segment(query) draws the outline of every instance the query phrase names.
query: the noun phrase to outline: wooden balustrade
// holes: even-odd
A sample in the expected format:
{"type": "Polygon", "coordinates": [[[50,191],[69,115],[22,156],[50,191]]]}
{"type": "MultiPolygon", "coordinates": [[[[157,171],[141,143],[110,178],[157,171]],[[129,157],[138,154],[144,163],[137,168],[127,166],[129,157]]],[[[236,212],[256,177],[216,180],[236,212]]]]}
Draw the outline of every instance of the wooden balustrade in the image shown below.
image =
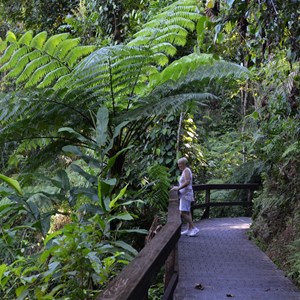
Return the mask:
{"type": "Polygon", "coordinates": [[[167,222],[155,237],[143,248],[132,262],[126,266],[123,270],[108,286],[96,299],[99,300],[140,300],[147,299],[148,290],[153,281],[154,278],[160,270],[162,266],[166,263],[165,284],[165,294],[164,299],[172,299],[172,295],[177,283],[177,265],[176,261],[177,255],[176,246],[180,236],[181,220],[178,208],[178,193],[174,191],[170,193],[168,209],[168,215],[167,222]]]}
{"type": "MultiPolygon", "coordinates": [[[[178,208],[178,192],[171,190],[168,208],[168,215],[167,222],[154,238],[143,248],[134,260],[123,269],[123,270],[95,300],[142,300],[147,299],[148,294],[148,290],[157,274],[165,264],[165,293],[162,300],[171,300],[178,280],[177,255],[177,243],[180,237],[181,220],[178,208]]],[[[205,208],[203,218],[209,217],[209,207],[214,206],[241,205],[251,206],[253,194],[253,191],[258,189],[259,184],[200,184],[193,186],[194,191],[206,191],[205,203],[198,204],[194,204],[193,209],[201,208],[205,208]],[[210,195],[210,191],[216,189],[235,189],[248,190],[248,194],[247,201],[211,202],[210,195]]]]}
{"type": "Polygon", "coordinates": [[[201,184],[193,185],[194,192],[201,191],[205,191],[205,203],[195,203],[192,207],[192,211],[199,208],[205,208],[204,212],[201,219],[209,218],[210,211],[210,207],[217,206],[234,206],[239,205],[247,207],[250,210],[252,206],[253,195],[253,191],[258,189],[259,185],[255,183],[250,183],[246,184],[201,184]],[[242,190],[248,190],[247,201],[233,201],[215,202],[211,202],[211,190],[221,190],[219,189],[242,190]]]}

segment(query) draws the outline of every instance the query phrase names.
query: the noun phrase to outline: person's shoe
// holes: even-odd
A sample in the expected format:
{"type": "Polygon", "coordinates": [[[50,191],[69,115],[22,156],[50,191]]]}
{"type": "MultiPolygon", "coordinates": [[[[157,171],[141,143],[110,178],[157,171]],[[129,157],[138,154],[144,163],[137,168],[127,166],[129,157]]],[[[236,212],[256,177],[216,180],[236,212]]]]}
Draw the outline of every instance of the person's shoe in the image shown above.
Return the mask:
{"type": "Polygon", "coordinates": [[[188,232],[188,236],[192,237],[197,235],[197,234],[199,231],[200,230],[196,227],[194,228],[192,230],[191,229],[189,234],[188,232]]]}
{"type": "Polygon", "coordinates": [[[189,235],[190,234],[192,230],[188,229],[183,231],[182,230],[181,235],[189,235]]]}

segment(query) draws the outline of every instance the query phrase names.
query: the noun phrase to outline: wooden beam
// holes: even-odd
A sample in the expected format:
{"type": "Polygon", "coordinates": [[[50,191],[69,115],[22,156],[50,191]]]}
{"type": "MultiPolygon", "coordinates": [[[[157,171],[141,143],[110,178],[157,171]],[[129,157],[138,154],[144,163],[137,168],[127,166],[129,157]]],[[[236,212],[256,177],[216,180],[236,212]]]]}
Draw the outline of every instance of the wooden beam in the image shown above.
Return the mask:
{"type": "Polygon", "coordinates": [[[168,211],[168,219],[167,223],[159,232],[140,252],[134,260],[123,269],[123,270],[95,300],[131,300],[144,299],[151,284],[153,278],[159,271],[164,264],[172,250],[174,249],[180,237],[181,225],[181,220],[178,208],[178,193],[170,193],[170,197],[168,211]]]}
{"type": "Polygon", "coordinates": [[[259,184],[253,183],[249,183],[247,184],[199,184],[193,185],[193,190],[196,191],[206,190],[221,189],[235,189],[248,190],[248,189],[252,190],[256,190],[259,188],[259,184]]]}

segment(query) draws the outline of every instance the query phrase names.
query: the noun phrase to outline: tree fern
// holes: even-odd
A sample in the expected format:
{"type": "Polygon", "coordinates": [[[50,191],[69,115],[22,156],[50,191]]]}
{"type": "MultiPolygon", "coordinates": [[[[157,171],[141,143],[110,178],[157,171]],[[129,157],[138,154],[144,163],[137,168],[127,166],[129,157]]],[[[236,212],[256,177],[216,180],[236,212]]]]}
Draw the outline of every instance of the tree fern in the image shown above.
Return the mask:
{"type": "Polygon", "coordinates": [[[85,56],[91,53],[96,48],[93,46],[79,46],[80,39],[69,39],[69,34],[66,33],[54,35],[47,39],[47,32],[42,32],[34,36],[32,31],[28,31],[17,40],[12,33],[8,33],[6,41],[2,41],[0,48],[6,48],[0,60],[1,67],[0,72],[9,71],[7,78],[15,77],[18,85],[26,83],[24,87],[38,86],[42,88],[53,85],[61,76],[67,81],[66,75],[71,73],[74,66],[85,56]]]}
{"type": "Polygon", "coordinates": [[[195,22],[199,19],[200,15],[196,6],[197,2],[188,0],[186,1],[178,1],[167,7],[161,13],[157,15],[147,23],[146,23],[142,29],[134,35],[135,38],[128,44],[133,46],[138,45],[149,47],[154,53],[159,52],[165,55],[174,55],[174,49],[170,54],[170,48],[176,46],[184,46],[186,43],[189,29],[192,32],[195,28],[195,22]],[[166,47],[166,43],[171,46],[166,47]],[[162,43],[165,47],[161,47],[162,43]]]}

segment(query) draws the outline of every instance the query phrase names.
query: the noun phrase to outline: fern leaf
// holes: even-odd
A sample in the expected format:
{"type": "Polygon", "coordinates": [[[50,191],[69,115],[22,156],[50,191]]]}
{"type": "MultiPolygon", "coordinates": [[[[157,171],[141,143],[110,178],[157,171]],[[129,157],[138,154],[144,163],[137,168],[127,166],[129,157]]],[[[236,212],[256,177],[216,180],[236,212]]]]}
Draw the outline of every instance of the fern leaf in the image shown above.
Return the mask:
{"type": "Polygon", "coordinates": [[[47,38],[47,33],[48,32],[45,31],[41,32],[34,36],[30,44],[30,48],[31,47],[35,49],[42,50],[45,42],[47,38]]]}
{"type": "Polygon", "coordinates": [[[60,67],[59,63],[56,61],[51,61],[47,63],[36,69],[29,79],[25,86],[25,88],[31,87],[37,85],[47,73],[51,73],[52,70],[55,70],[60,67]]]}
{"type": "Polygon", "coordinates": [[[56,57],[60,59],[60,60],[64,60],[69,51],[75,47],[80,43],[80,38],[75,38],[77,39],[67,39],[61,42],[57,47],[57,48],[54,53],[54,57],[56,57]]]}
{"type": "Polygon", "coordinates": [[[58,34],[50,37],[45,43],[43,50],[44,51],[48,54],[53,56],[56,50],[56,47],[63,41],[68,38],[69,34],[67,33],[61,33],[63,34],[58,34]]]}
{"type": "Polygon", "coordinates": [[[11,57],[9,61],[5,64],[4,64],[0,70],[3,71],[9,70],[15,67],[17,63],[20,58],[21,57],[28,53],[28,47],[24,46],[15,51],[14,53],[11,57]]]}
{"type": "Polygon", "coordinates": [[[0,37],[0,53],[4,53],[2,52],[6,50],[4,49],[6,49],[8,44],[7,45],[7,41],[3,41],[0,37]]]}
{"type": "Polygon", "coordinates": [[[33,60],[26,66],[24,70],[21,74],[16,81],[17,84],[21,83],[27,80],[32,75],[35,70],[48,63],[50,59],[48,56],[42,56],[33,60]]]}
{"type": "MultiPolygon", "coordinates": [[[[19,45],[16,43],[12,43],[14,44],[10,44],[6,49],[0,60],[0,64],[3,64],[7,62],[11,59],[11,57],[16,50],[19,49],[19,45]]],[[[2,71],[1,68],[0,71],[2,71]]]]}
{"type": "Polygon", "coordinates": [[[20,44],[18,45],[23,45],[30,46],[30,44],[32,40],[33,36],[33,32],[30,30],[31,31],[27,31],[25,34],[24,33],[21,37],[18,42],[20,44]]]}
{"type": "Polygon", "coordinates": [[[95,46],[78,46],[80,47],[73,48],[70,52],[65,59],[65,61],[68,65],[68,66],[72,68],[78,61],[80,59],[85,56],[89,54],[94,50],[95,50],[95,46]]]}
{"type": "Polygon", "coordinates": [[[6,41],[9,43],[13,43],[17,42],[17,39],[14,33],[10,31],[8,31],[6,35],[6,41]]]}
{"type": "Polygon", "coordinates": [[[57,68],[54,70],[50,72],[45,76],[43,80],[37,87],[40,88],[44,88],[50,86],[56,79],[68,74],[69,74],[69,69],[65,68],[67,67],[62,66],[62,67],[57,68]]]}
{"type": "Polygon", "coordinates": [[[15,66],[6,76],[8,78],[14,78],[20,75],[29,62],[36,58],[41,57],[42,54],[37,50],[35,50],[35,51],[27,53],[19,59],[17,64],[15,66]]]}
{"type": "Polygon", "coordinates": [[[173,56],[176,54],[177,50],[171,43],[163,42],[164,43],[160,43],[151,47],[151,50],[157,53],[158,52],[163,52],[168,55],[173,56]]]}
{"type": "Polygon", "coordinates": [[[72,75],[71,73],[64,75],[58,78],[58,79],[54,85],[53,88],[54,90],[58,90],[63,88],[67,86],[67,84],[70,80],[72,75]]]}

